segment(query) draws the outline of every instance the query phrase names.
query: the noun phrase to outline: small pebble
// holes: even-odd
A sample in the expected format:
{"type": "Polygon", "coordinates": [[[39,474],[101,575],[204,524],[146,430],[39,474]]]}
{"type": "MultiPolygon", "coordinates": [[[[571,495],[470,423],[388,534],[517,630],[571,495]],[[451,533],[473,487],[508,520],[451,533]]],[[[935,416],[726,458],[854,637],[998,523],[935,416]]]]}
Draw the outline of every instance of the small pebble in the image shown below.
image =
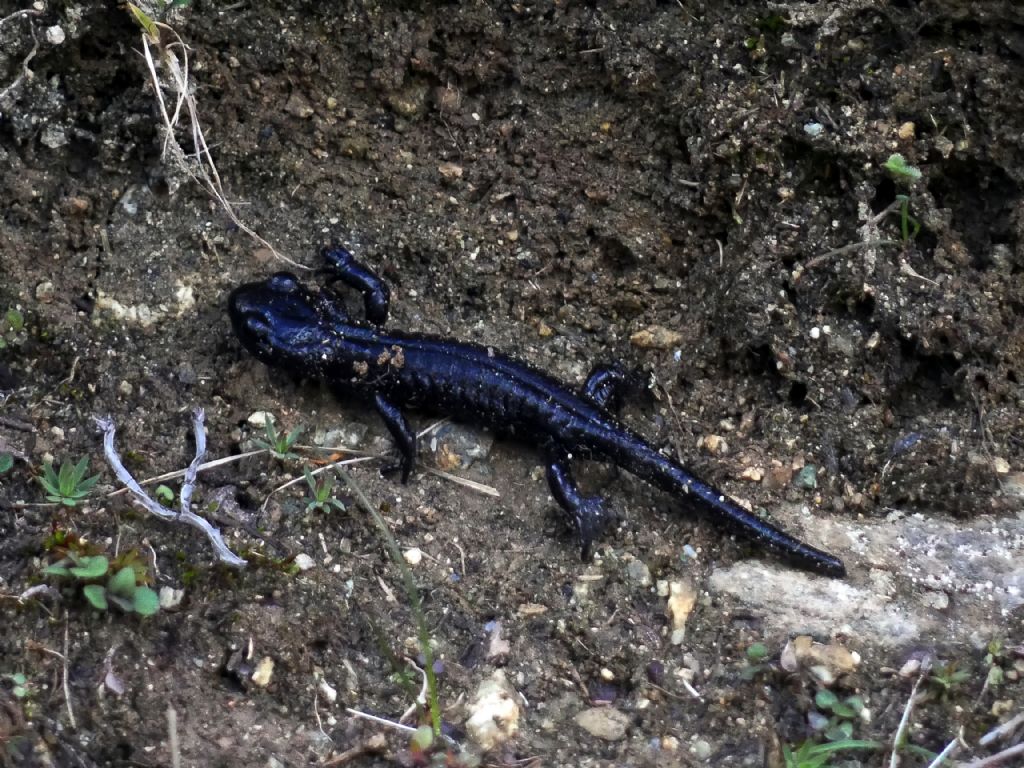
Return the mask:
{"type": "Polygon", "coordinates": [[[639,348],[669,349],[678,345],[682,342],[684,336],[680,333],[655,324],[631,334],[630,343],[639,348]]]}
{"type": "Polygon", "coordinates": [[[407,550],[402,554],[404,558],[410,566],[416,566],[423,560],[423,552],[418,548],[414,547],[407,550]]]}
{"type": "Polygon", "coordinates": [[[273,414],[267,411],[255,411],[247,417],[247,422],[252,426],[261,428],[265,427],[268,421],[273,419],[273,414]]]}
{"type": "Polygon", "coordinates": [[[717,456],[723,456],[728,453],[728,444],[724,437],[712,434],[701,437],[698,441],[698,448],[702,448],[710,454],[717,456]]]}
{"type": "Polygon", "coordinates": [[[584,710],[576,715],[575,721],[578,726],[593,736],[606,741],[619,741],[625,737],[630,721],[629,716],[613,707],[597,707],[584,710]]]}
{"type": "Polygon", "coordinates": [[[897,132],[898,135],[901,140],[910,140],[914,138],[916,128],[915,123],[911,121],[907,121],[900,125],[897,132]]]}
{"type": "Polygon", "coordinates": [[[184,595],[184,590],[166,586],[162,586],[159,591],[159,605],[162,610],[172,610],[178,607],[182,602],[184,595]]]}
{"type": "Polygon", "coordinates": [[[485,752],[490,751],[507,741],[518,732],[520,712],[519,697],[513,689],[502,671],[498,670],[479,685],[473,698],[467,707],[469,716],[465,723],[466,730],[471,740],[485,752]]]}
{"type": "Polygon", "coordinates": [[[461,179],[463,174],[463,168],[456,164],[448,162],[438,165],[438,170],[444,180],[451,181],[461,179]]]}
{"type": "Polygon", "coordinates": [[[334,703],[337,698],[337,690],[325,680],[321,678],[318,683],[318,693],[322,696],[330,703],[334,703]]]}
{"type": "Polygon", "coordinates": [[[681,644],[685,637],[685,627],[687,620],[695,605],[697,596],[697,591],[691,581],[687,580],[679,582],[671,582],[669,589],[669,596],[666,611],[672,623],[671,643],[675,645],[681,644]]]}
{"type": "Polygon", "coordinates": [[[274,668],[274,662],[272,658],[268,657],[263,657],[257,664],[255,669],[251,677],[252,682],[259,687],[266,687],[270,683],[274,668]]]}
{"type": "Polygon", "coordinates": [[[60,45],[65,41],[66,35],[63,29],[58,25],[49,26],[45,31],[45,35],[47,42],[53,45],[60,45]]]}
{"type": "Polygon", "coordinates": [[[295,556],[294,563],[299,569],[299,570],[304,572],[310,570],[315,567],[316,564],[312,557],[305,553],[301,553],[295,556]]]}
{"type": "Polygon", "coordinates": [[[53,300],[54,294],[54,284],[50,281],[43,281],[36,286],[35,293],[35,298],[42,303],[49,303],[53,300]]]}
{"type": "Polygon", "coordinates": [[[642,560],[632,560],[627,564],[626,569],[627,576],[631,582],[641,587],[649,587],[652,583],[651,573],[649,567],[642,560]]]}
{"type": "Polygon", "coordinates": [[[692,752],[698,759],[703,760],[709,759],[712,753],[711,745],[706,741],[702,739],[698,739],[692,746],[692,752]]]}

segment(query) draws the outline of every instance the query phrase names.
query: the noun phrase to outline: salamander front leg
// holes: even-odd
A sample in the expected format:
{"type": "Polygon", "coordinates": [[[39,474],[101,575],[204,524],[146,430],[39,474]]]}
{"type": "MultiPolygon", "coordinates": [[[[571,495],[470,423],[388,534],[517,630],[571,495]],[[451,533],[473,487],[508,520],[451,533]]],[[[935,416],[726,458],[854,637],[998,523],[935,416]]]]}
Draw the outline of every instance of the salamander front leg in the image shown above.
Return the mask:
{"type": "Polygon", "coordinates": [[[590,560],[593,543],[600,538],[608,527],[615,519],[615,514],[607,508],[605,500],[598,496],[583,496],[572,476],[568,464],[570,455],[561,449],[551,449],[548,453],[547,477],[552,495],[564,511],[568,513],[572,525],[580,541],[582,559],[590,560]]]}
{"type": "Polygon", "coordinates": [[[599,366],[594,367],[580,390],[581,396],[602,408],[617,407],[629,385],[629,376],[625,369],[617,365],[599,366]]]}
{"type": "Polygon", "coordinates": [[[340,246],[327,246],[320,252],[326,264],[325,270],[331,275],[329,282],[339,280],[362,294],[366,319],[372,324],[380,326],[386,323],[389,309],[390,291],[386,283],[374,272],[358,262],[348,250],[340,246]]]}
{"type": "Polygon", "coordinates": [[[401,410],[396,406],[385,399],[383,395],[377,394],[374,400],[374,404],[390,433],[394,441],[399,454],[399,460],[396,465],[383,468],[381,473],[401,469],[401,483],[406,483],[415,464],[416,452],[416,436],[401,410]]]}

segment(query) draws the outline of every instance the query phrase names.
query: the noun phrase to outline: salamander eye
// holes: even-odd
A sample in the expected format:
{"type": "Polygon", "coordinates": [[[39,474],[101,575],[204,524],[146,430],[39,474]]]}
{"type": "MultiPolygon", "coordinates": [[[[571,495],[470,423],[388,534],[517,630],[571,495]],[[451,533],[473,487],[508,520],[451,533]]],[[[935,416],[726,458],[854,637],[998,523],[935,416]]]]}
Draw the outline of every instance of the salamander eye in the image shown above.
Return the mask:
{"type": "Polygon", "coordinates": [[[267,281],[267,286],[274,292],[287,294],[292,293],[299,289],[300,285],[298,280],[293,274],[286,272],[280,272],[271,276],[267,281]]]}

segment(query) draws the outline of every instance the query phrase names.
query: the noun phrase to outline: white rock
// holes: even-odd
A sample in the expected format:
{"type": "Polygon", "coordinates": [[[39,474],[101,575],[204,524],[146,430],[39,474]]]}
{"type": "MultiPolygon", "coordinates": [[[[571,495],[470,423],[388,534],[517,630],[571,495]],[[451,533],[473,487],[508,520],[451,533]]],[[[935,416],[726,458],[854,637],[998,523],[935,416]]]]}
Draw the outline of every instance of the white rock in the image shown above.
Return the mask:
{"type": "Polygon", "coordinates": [[[410,566],[416,566],[423,560],[423,551],[416,547],[409,548],[403,554],[404,558],[410,566]]]}
{"type": "Polygon", "coordinates": [[[65,41],[66,37],[64,30],[58,25],[49,26],[45,31],[45,35],[47,42],[53,45],[60,45],[65,41]]]}
{"type": "Polygon", "coordinates": [[[247,417],[247,422],[252,426],[261,428],[265,427],[268,421],[273,419],[273,414],[267,411],[255,411],[247,417]]]}
{"type": "Polygon", "coordinates": [[[484,751],[489,751],[506,742],[518,732],[520,715],[519,696],[512,688],[502,671],[498,670],[481,683],[467,709],[469,716],[465,723],[466,730],[471,740],[484,751]]]}
{"type": "Polygon", "coordinates": [[[295,556],[294,563],[299,569],[299,570],[304,572],[310,570],[316,566],[316,564],[312,557],[305,553],[301,553],[295,556]]]}
{"type": "Polygon", "coordinates": [[[162,586],[159,591],[159,605],[162,610],[174,610],[180,605],[184,596],[184,590],[166,586],[162,586]]]}
{"type": "Polygon", "coordinates": [[[266,687],[270,682],[274,668],[274,660],[270,657],[263,657],[257,664],[255,669],[251,676],[252,683],[260,687],[266,687]]]}

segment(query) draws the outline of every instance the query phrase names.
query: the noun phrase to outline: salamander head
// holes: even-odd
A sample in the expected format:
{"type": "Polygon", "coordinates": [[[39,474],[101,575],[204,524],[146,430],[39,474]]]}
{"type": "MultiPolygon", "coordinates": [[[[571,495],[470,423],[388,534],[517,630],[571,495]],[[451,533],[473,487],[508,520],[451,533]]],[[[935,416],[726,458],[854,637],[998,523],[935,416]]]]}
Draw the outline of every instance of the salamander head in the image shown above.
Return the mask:
{"type": "Polygon", "coordinates": [[[280,272],[263,281],[245,284],[235,289],[229,297],[228,308],[235,333],[245,348],[261,361],[278,366],[284,365],[304,369],[314,365],[331,334],[331,330],[349,320],[339,302],[314,294],[304,287],[292,273],[280,272]]]}

